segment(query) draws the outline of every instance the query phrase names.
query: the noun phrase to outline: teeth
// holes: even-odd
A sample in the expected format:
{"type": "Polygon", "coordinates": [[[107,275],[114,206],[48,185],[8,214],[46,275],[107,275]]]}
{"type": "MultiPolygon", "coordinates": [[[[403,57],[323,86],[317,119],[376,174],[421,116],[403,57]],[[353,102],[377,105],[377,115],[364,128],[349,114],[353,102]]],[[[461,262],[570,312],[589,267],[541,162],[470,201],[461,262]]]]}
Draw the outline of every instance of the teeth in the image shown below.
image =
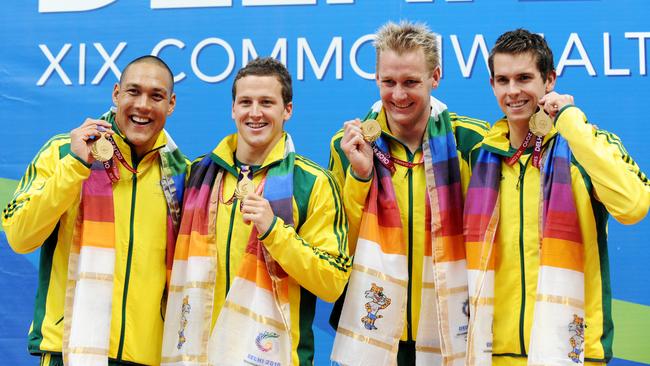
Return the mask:
{"type": "Polygon", "coordinates": [[[521,102],[511,103],[510,102],[509,106],[515,108],[523,106],[523,105],[527,103],[524,101],[519,101],[521,102]]]}
{"type": "Polygon", "coordinates": [[[133,121],[140,123],[145,123],[149,122],[149,119],[136,116],[132,116],[133,121]]]}
{"type": "Polygon", "coordinates": [[[265,126],[267,124],[265,123],[247,123],[247,127],[248,126],[252,128],[260,128],[265,126]]]}

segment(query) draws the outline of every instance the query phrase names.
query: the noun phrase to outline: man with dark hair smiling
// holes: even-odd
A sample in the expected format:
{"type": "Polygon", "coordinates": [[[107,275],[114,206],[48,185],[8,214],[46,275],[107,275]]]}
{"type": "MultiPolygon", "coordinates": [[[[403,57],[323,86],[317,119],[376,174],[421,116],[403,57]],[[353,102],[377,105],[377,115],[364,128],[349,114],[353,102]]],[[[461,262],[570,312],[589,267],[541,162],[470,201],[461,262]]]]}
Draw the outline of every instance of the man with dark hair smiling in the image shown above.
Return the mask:
{"type": "Polygon", "coordinates": [[[622,224],[633,224],[645,216],[650,205],[650,182],[627,152],[618,137],[591,124],[570,95],[561,95],[554,91],[556,80],[552,53],[543,37],[522,29],[502,33],[489,55],[490,81],[498,104],[506,116],[496,122],[484,139],[469,187],[465,208],[465,220],[471,317],[468,341],[467,365],[603,365],[612,358],[613,331],[607,243],[607,220],[609,213],[622,224]]]}
{"type": "Polygon", "coordinates": [[[214,365],[313,365],[314,348],[313,321],[317,296],[327,301],[333,301],[341,294],[349,275],[350,265],[347,248],[347,223],[338,187],[331,175],[313,162],[295,153],[292,139],[284,130],[284,124],[291,117],[293,108],[291,78],[284,65],[270,57],[252,61],[239,71],[233,83],[232,115],[238,132],[224,138],[211,153],[192,164],[173,269],[163,343],[162,365],[195,365],[197,361],[214,365]]]}
{"type": "Polygon", "coordinates": [[[115,107],[98,119],[88,119],[68,134],[57,135],[46,143],[29,166],[12,200],[3,212],[2,222],[10,245],[16,252],[27,253],[40,248],[39,286],[37,291],[33,323],[29,335],[29,352],[41,356],[41,365],[71,365],[105,365],[108,359],[108,365],[153,365],[159,363],[163,326],[161,315],[167,274],[170,269],[180,212],[187,162],[163,128],[175,105],[172,73],[163,61],[153,56],[143,56],[130,62],[113,88],[112,98],[115,107]]]}

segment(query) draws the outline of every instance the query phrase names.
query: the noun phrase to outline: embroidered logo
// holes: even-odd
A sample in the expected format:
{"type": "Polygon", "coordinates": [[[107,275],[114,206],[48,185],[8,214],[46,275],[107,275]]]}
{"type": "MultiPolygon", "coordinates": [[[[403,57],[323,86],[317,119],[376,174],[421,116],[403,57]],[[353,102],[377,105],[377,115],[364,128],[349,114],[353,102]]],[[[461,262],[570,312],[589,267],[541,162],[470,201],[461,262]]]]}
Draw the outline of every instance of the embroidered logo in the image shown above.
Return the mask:
{"type": "Polygon", "coordinates": [[[267,352],[272,351],[275,341],[280,336],[274,332],[265,331],[258,334],[255,340],[255,343],[258,349],[263,352],[267,352]]]}
{"type": "Polygon", "coordinates": [[[365,304],[365,309],[368,314],[360,319],[366,329],[371,330],[376,330],[375,321],[383,316],[378,314],[380,310],[387,308],[391,303],[391,299],[386,296],[383,292],[383,287],[380,287],[373,283],[372,282],[371,289],[365,291],[365,298],[371,300],[365,304]]]}
{"type": "Polygon", "coordinates": [[[187,325],[188,321],[186,316],[190,313],[191,309],[191,305],[189,303],[189,296],[185,296],[183,300],[181,311],[180,324],[180,329],[178,333],[179,336],[177,348],[180,350],[186,341],[186,338],[184,334],[185,329],[187,325]]]}
{"type": "Polygon", "coordinates": [[[579,315],[573,314],[573,320],[568,326],[569,332],[571,336],[569,339],[571,350],[568,354],[568,357],[575,363],[582,363],[579,356],[583,353],[584,337],[584,328],[586,327],[584,323],[584,318],[577,316],[579,315]]]}

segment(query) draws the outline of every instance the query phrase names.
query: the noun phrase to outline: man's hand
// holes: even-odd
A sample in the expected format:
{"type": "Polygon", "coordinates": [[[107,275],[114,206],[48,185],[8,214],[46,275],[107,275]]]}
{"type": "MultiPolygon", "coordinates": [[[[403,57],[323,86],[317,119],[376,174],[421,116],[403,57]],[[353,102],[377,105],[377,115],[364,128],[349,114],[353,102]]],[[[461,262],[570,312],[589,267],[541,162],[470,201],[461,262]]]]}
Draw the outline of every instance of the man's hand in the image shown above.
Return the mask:
{"type": "Polygon", "coordinates": [[[105,131],[103,132],[111,135],[114,133],[111,129],[111,124],[106,121],[87,118],[81,125],[70,132],[71,143],[70,147],[72,152],[90,165],[95,160],[90,153],[90,146],[97,138],[101,136],[99,129],[100,125],[105,131]]]}
{"type": "Polygon", "coordinates": [[[246,223],[251,222],[254,224],[259,234],[263,234],[267,232],[275,216],[268,200],[259,195],[254,192],[250,192],[243,201],[241,208],[243,214],[243,218],[246,223]]]}
{"type": "Polygon", "coordinates": [[[371,175],[373,167],[373,152],[370,144],[364,140],[361,130],[361,121],[358,119],[344,122],[344,134],[341,143],[341,148],[349,161],[352,171],[358,178],[365,179],[369,179],[371,175]]]}
{"type": "Polygon", "coordinates": [[[567,94],[561,95],[554,91],[552,91],[540,99],[538,103],[540,108],[544,109],[549,116],[554,119],[559,111],[565,106],[574,104],[574,100],[573,96],[567,94]]]}

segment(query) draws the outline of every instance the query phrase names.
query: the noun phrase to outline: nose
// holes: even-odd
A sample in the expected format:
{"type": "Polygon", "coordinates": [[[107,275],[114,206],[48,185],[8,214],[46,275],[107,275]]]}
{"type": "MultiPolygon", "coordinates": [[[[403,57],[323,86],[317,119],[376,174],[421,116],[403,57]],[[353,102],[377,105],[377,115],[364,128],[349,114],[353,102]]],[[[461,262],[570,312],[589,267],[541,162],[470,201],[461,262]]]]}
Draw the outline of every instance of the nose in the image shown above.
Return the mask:
{"type": "Polygon", "coordinates": [[[508,83],[507,87],[507,91],[506,89],[508,95],[518,95],[520,92],[520,88],[516,80],[512,80],[508,83]]]}
{"type": "Polygon", "coordinates": [[[262,113],[261,106],[257,103],[253,103],[251,107],[250,113],[249,113],[251,118],[260,118],[262,117],[262,113]]]}
{"type": "Polygon", "coordinates": [[[151,107],[150,100],[146,94],[144,93],[143,93],[137,97],[135,101],[135,104],[136,108],[143,110],[149,110],[151,107]]]}
{"type": "Polygon", "coordinates": [[[407,98],[407,94],[403,87],[399,85],[396,85],[393,91],[393,98],[396,100],[403,100],[407,98]]]}

